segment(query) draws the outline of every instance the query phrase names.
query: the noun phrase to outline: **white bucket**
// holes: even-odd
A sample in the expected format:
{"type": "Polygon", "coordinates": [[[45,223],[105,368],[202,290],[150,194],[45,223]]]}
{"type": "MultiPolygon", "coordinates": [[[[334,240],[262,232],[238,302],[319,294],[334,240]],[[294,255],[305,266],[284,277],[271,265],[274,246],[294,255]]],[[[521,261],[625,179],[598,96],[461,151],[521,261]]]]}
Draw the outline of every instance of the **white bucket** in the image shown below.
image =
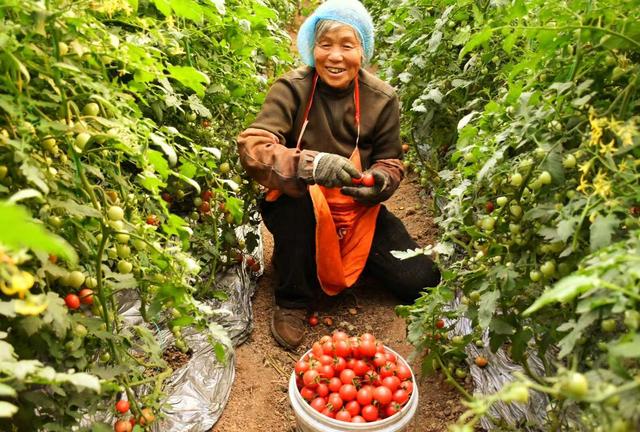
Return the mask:
{"type": "MultiPolygon", "coordinates": [[[[290,379],[288,392],[289,400],[295,415],[299,432],[345,432],[356,431],[379,432],[398,432],[409,431],[408,427],[414,416],[417,410],[418,404],[418,387],[412,371],[413,390],[409,399],[405,406],[399,412],[392,416],[378,421],[365,423],[352,423],[335,420],[322,414],[314,409],[302,398],[296,384],[295,372],[293,372],[290,379]]],[[[406,361],[394,351],[385,346],[386,350],[396,355],[396,357],[406,363],[406,361]]]]}

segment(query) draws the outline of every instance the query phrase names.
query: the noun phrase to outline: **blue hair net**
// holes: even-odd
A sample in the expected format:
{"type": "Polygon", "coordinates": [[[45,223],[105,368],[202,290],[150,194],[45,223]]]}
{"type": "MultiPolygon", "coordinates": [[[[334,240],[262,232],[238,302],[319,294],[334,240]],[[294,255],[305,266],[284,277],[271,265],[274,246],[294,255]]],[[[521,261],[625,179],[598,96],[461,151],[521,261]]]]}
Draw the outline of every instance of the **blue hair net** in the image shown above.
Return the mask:
{"type": "Polygon", "coordinates": [[[370,15],[363,5],[357,0],[328,0],[319,6],[304,22],[301,26],[297,38],[297,47],[303,61],[309,66],[314,67],[315,63],[313,52],[314,51],[316,26],[320,20],[331,20],[340,22],[348,25],[355,29],[363,48],[365,63],[370,61],[373,55],[374,49],[374,30],[373,21],[370,15]]]}

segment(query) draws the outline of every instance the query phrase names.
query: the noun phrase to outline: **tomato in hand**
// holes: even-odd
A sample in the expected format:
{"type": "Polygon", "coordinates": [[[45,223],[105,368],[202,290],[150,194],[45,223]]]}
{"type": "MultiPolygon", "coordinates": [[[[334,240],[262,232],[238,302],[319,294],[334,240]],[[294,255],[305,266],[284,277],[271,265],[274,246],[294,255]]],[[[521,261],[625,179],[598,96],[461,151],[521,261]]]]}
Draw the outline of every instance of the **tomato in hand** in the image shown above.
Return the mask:
{"type": "Polygon", "coordinates": [[[370,187],[374,186],[375,182],[375,180],[372,174],[369,173],[362,176],[361,184],[366,187],[370,187]]]}

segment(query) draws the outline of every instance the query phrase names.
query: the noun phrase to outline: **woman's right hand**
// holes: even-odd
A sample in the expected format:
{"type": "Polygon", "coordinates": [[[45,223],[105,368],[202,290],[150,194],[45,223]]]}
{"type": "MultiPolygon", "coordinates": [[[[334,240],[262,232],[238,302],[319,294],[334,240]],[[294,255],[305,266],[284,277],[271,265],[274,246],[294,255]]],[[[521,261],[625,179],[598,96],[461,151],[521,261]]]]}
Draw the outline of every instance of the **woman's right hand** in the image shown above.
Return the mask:
{"type": "Polygon", "coordinates": [[[360,174],[353,164],[348,158],[338,155],[330,153],[318,153],[314,162],[313,178],[315,183],[322,186],[330,188],[348,186],[352,185],[352,178],[359,178],[360,174]]]}

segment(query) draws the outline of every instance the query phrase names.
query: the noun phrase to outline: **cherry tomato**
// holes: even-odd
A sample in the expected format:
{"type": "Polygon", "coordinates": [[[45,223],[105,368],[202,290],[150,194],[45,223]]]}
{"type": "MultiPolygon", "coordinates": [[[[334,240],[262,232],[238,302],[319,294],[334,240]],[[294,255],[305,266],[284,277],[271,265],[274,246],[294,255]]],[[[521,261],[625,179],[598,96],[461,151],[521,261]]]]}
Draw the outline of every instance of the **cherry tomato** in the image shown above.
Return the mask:
{"type": "Polygon", "coordinates": [[[312,389],[314,389],[317,387],[320,377],[319,373],[317,371],[313,370],[307,370],[303,375],[303,381],[305,385],[306,386],[312,389]]]}
{"type": "Polygon", "coordinates": [[[338,393],[331,393],[328,397],[327,402],[331,407],[332,411],[336,411],[343,407],[343,401],[342,399],[338,393]]]}
{"type": "Polygon", "coordinates": [[[310,401],[315,397],[316,397],[316,392],[308,387],[304,386],[300,391],[301,396],[305,399],[305,400],[310,401]]]}
{"type": "Polygon", "coordinates": [[[331,392],[339,392],[339,391],[343,385],[341,379],[337,377],[334,377],[329,380],[329,384],[328,385],[331,392]]]}
{"type": "Polygon", "coordinates": [[[295,368],[296,375],[303,375],[310,368],[309,363],[303,360],[299,360],[296,364],[294,370],[295,368]]]}
{"type": "Polygon", "coordinates": [[[365,418],[359,415],[355,415],[357,416],[353,416],[351,420],[351,423],[365,423],[368,421],[364,419],[365,418]]]}
{"type": "Polygon", "coordinates": [[[402,389],[397,389],[393,394],[393,401],[398,403],[402,405],[407,402],[409,398],[409,394],[406,390],[402,389]]]}
{"type": "Polygon", "coordinates": [[[367,405],[362,408],[361,413],[362,417],[367,421],[371,422],[377,420],[379,416],[379,412],[377,407],[373,405],[367,405]]]}
{"type": "Polygon", "coordinates": [[[115,407],[118,412],[123,414],[130,410],[130,403],[126,400],[118,400],[120,401],[116,402],[115,407]]]}
{"type": "Polygon", "coordinates": [[[402,381],[409,380],[412,376],[412,374],[410,368],[403,364],[398,364],[395,372],[397,377],[402,381]]]}
{"type": "Polygon", "coordinates": [[[78,293],[81,303],[90,305],[93,304],[94,300],[93,296],[93,292],[91,289],[87,288],[83,288],[78,293]]]}
{"type": "Polygon", "coordinates": [[[201,195],[201,199],[204,201],[210,201],[213,196],[213,192],[209,190],[204,190],[201,195]]]}
{"type": "Polygon", "coordinates": [[[312,408],[314,408],[316,411],[321,412],[325,409],[326,405],[325,399],[320,397],[316,397],[316,398],[312,400],[310,404],[312,408]]]}
{"type": "Polygon", "coordinates": [[[68,308],[74,310],[79,308],[80,306],[80,300],[78,296],[74,294],[68,294],[65,298],[65,303],[68,308]]]}
{"type": "Polygon", "coordinates": [[[308,318],[309,325],[311,325],[313,327],[317,326],[319,322],[319,321],[317,316],[312,316],[308,318]]]}
{"type": "Polygon", "coordinates": [[[436,322],[436,328],[441,329],[445,327],[445,321],[442,319],[438,319],[436,322]]]}
{"type": "Polygon", "coordinates": [[[360,342],[360,347],[359,349],[361,354],[365,357],[373,357],[376,353],[376,346],[375,341],[369,340],[364,340],[360,342]]]}
{"type": "Polygon", "coordinates": [[[351,422],[351,420],[352,416],[350,412],[345,409],[342,409],[336,413],[335,418],[335,419],[340,421],[351,422]]]}
{"type": "Polygon", "coordinates": [[[390,377],[386,377],[381,381],[382,386],[387,387],[391,392],[395,392],[399,387],[401,383],[401,381],[399,377],[395,376],[388,376],[390,377]]]}
{"type": "Polygon", "coordinates": [[[487,366],[488,362],[488,361],[485,357],[481,356],[479,356],[475,358],[475,364],[479,367],[483,368],[487,366]]]}
{"type": "Polygon", "coordinates": [[[330,394],[330,390],[327,384],[323,383],[319,383],[317,387],[316,388],[316,392],[319,397],[325,397],[330,394]]]}
{"type": "Polygon", "coordinates": [[[203,214],[209,213],[211,209],[210,203],[207,201],[205,201],[201,203],[198,208],[199,212],[203,214]]]}
{"type": "Polygon", "coordinates": [[[361,185],[362,183],[362,177],[358,178],[352,178],[351,181],[353,185],[361,185]]]}
{"type": "Polygon", "coordinates": [[[362,406],[370,405],[373,399],[373,393],[369,386],[365,386],[367,387],[362,387],[359,391],[358,389],[357,398],[357,402],[362,406]]]}
{"type": "Polygon", "coordinates": [[[360,412],[360,404],[355,400],[351,400],[353,401],[350,401],[345,404],[345,409],[352,415],[350,416],[355,416],[359,414],[360,412]]]}
{"type": "Polygon", "coordinates": [[[133,428],[133,427],[129,421],[123,420],[118,420],[114,425],[114,431],[117,432],[131,432],[133,428]]]}
{"type": "Polygon", "coordinates": [[[392,391],[384,385],[375,388],[373,392],[373,399],[381,405],[386,405],[391,402],[393,395],[392,391]]]}
{"type": "Polygon", "coordinates": [[[375,180],[372,174],[369,173],[364,175],[363,174],[361,182],[363,186],[367,187],[371,187],[374,186],[375,182],[375,180]]]}
{"type": "Polygon", "coordinates": [[[343,384],[339,390],[339,394],[343,401],[352,401],[356,399],[357,395],[357,390],[355,386],[351,384],[343,384]]]}

